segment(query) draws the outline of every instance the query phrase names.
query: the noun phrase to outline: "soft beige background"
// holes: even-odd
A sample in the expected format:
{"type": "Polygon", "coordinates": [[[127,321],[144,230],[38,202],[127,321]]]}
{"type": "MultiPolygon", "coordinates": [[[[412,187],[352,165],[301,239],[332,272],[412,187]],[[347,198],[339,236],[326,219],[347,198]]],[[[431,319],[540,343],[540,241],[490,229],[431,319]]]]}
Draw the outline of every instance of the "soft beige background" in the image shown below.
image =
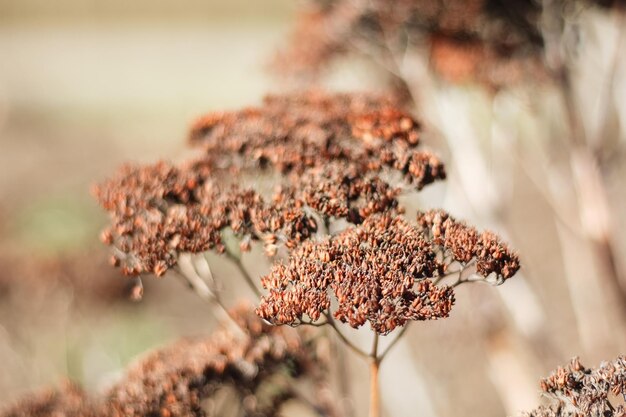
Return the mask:
{"type": "MultiPolygon", "coordinates": [[[[0,1],[0,245],[2,249],[0,283],[0,407],[28,390],[59,382],[66,374],[94,389],[108,380],[137,354],[184,334],[206,333],[212,322],[203,305],[177,282],[162,282],[144,303],[102,303],[78,300],[77,292],[66,286],[54,284],[40,270],[30,271],[27,265],[60,257],[95,257],[94,264],[101,265],[107,249],[97,243],[97,232],[106,219],[89,195],[90,184],[112,173],[121,162],[185,157],[184,138],[188,121],[206,111],[258,102],[272,84],[262,68],[286,30],[294,9],[290,1],[82,1],[0,1]]],[[[112,268],[109,278],[122,280],[112,268]]]]}

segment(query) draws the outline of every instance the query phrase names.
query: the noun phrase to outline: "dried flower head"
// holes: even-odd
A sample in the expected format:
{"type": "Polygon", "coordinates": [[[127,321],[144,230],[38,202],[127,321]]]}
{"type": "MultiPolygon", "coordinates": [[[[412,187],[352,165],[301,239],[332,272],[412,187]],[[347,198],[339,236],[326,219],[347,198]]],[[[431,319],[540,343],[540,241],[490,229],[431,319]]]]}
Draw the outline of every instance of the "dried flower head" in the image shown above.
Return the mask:
{"type": "Polygon", "coordinates": [[[578,358],[574,358],[567,367],[560,367],[547,378],[543,379],[540,384],[542,391],[555,401],[553,405],[540,407],[525,415],[531,417],[559,417],[563,416],[574,417],[626,417],[626,409],[623,403],[626,399],[626,357],[621,356],[610,362],[603,362],[598,368],[587,368],[582,365],[578,358]]]}
{"type": "Polygon", "coordinates": [[[371,214],[397,209],[401,184],[417,190],[435,181],[446,178],[443,164],[430,152],[418,150],[420,127],[411,117],[394,106],[392,101],[377,96],[361,94],[341,94],[329,95],[317,92],[268,97],[263,107],[228,113],[211,114],[201,119],[192,127],[191,142],[199,146],[203,155],[180,165],[161,162],[152,165],[123,167],[115,177],[95,187],[94,192],[101,204],[111,215],[111,226],[102,232],[102,240],[114,248],[113,263],[131,275],[150,273],[160,276],[176,264],[180,253],[198,253],[210,250],[225,251],[222,232],[229,228],[241,239],[241,250],[248,250],[253,240],[263,241],[268,255],[273,256],[280,244],[292,249],[318,232],[320,218],[343,218],[357,224],[371,214]],[[262,175],[268,175],[276,188],[270,195],[262,189],[262,175]],[[255,189],[242,186],[248,176],[253,176],[255,189]]]}
{"type": "MultiPolygon", "coordinates": [[[[29,397],[1,413],[1,417],[52,416],[89,417],[93,416],[114,417],[146,417],[150,416],[173,417],[194,417],[207,415],[206,407],[227,388],[237,397],[229,406],[240,404],[246,415],[261,417],[278,416],[283,405],[301,394],[292,389],[297,380],[307,380],[316,389],[323,388],[325,372],[325,358],[317,355],[315,341],[292,329],[269,326],[257,317],[249,307],[242,306],[232,311],[232,316],[245,333],[244,337],[227,327],[220,328],[209,338],[194,340],[182,340],[148,355],[133,366],[121,380],[101,396],[90,398],[73,385],[29,397]]],[[[316,405],[328,415],[332,415],[329,403],[315,401],[316,405]]]]}
{"type": "MultiPolygon", "coordinates": [[[[332,313],[335,318],[357,329],[368,321],[376,333],[386,334],[412,320],[427,320],[447,317],[455,300],[452,287],[435,285],[433,278],[442,277],[449,265],[455,262],[466,265],[474,259],[480,264],[478,273],[484,276],[494,273],[500,277],[498,283],[513,275],[519,267],[517,259],[495,236],[485,233],[479,236],[476,230],[455,221],[441,211],[422,214],[420,219],[446,216],[448,231],[415,226],[400,217],[387,214],[372,214],[361,224],[320,242],[308,242],[292,253],[288,263],[276,265],[268,275],[262,278],[262,285],[270,291],[262,300],[257,312],[263,318],[277,324],[299,325],[307,316],[312,320],[318,320],[322,314],[330,314],[331,302],[329,291],[337,299],[337,309],[332,313]]],[[[427,222],[422,219],[421,224],[425,226],[427,222]]]]}
{"type": "Polygon", "coordinates": [[[323,371],[324,363],[315,354],[310,343],[304,340],[300,334],[290,329],[269,326],[256,317],[249,307],[240,307],[233,312],[234,318],[247,334],[243,339],[225,326],[206,340],[184,340],[147,356],[131,369],[123,380],[110,390],[106,397],[106,401],[110,416],[143,416],[156,415],[174,417],[189,417],[203,415],[202,404],[218,394],[219,390],[229,386],[234,390],[247,415],[256,416],[273,416],[278,414],[282,405],[295,396],[292,386],[294,378],[311,378],[315,384],[323,371]],[[275,389],[267,390],[265,384],[272,384],[275,389]]]}
{"type": "Polygon", "coordinates": [[[202,147],[212,158],[219,159],[220,166],[239,169],[271,167],[283,174],[291,173],[302,174],[309,168],[321,168],[330,162],[336,164],[343,163],[346,168],[356,169],[360,175],[379,172],[386,167],[398,171],[419,188],[445,176],[441,162],[430,153],[417,150],[420,137],[420,126],[409,114],[400,110],[395,102],[387,98],[369,94],[332,94],[310,91],[305,93],[267,97],[262,107],[227,113],[213,113],[201,118],[193,125],[190,135],[191,143],[202,147]]]}
{"type": "Polygon", "coordinates": [[[418,214],[417,221],[425,229],[433,243],[441,248],[455,261],[466,264],[474,260],[478,273],[486,278],[493,273],[496,277],[497,282],[501,282],[513,276],[520,269],[519,257],[507,247],[494,233],[487,231],[480,233],[474,228],[456,220],[447,213],[441,210],[433,210],[418,214]]]}
{"type": "Polygon", "coordinates": [[[33,258],[32,253],[25,253],[18,251],[4,251],[0,256],[0,263],[3,267],[0,271],[0,304],[10,305],[11,299],[20,300],[19,305],[28,307],[28,303],[17,294],[39,292],[49,295],[60,289],[71,291],[74,300],[79,306],[86,306],[93,308],[128,301],[132,284],[127,280],[120,280],[118,272],[106,267],[108,263],[106,253],[90,248],[83,251],[66,254],[51,259],[43,258],[33,258]]]}

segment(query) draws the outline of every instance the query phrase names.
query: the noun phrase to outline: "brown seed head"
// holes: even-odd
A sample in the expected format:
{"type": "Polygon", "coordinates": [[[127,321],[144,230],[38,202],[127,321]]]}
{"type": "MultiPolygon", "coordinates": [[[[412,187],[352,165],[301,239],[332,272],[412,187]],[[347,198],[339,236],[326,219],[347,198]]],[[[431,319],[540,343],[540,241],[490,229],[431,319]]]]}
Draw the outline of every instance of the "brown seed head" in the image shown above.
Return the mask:
{"type": "Polygon", "coordinates": [[[432,210],[424,213],[418,213],[417,221],[432,238],[434,242],[452,255],[458,261],[466,263],[475,258],[478,273],[486,277],[491,274],[495,274],[499,283],[513,276],[520,269],[519,257],[506,246],[498,236],[488,231],[480,233],[474,228],[456,220],[441,210],[432,210]]]}
{"type": "Polygon", "coordinates": [[[581,417],[585,416],[598,417],[622,417],[626,415],[626,409],[623,403],[619,404],[619,400],[613,404],[611,396],[626,397],[626,357],[621,356],[610,362],[603,362],[598,368],[587,368],[583,366],[578,358],[574,358],[567,367],[560,367],[549,376],[540,382],[541,389],[553,400],[553,404],[546,407],[541,407],[525,415],[529,417],[581,417]]]}
{"type": "Polygon", "coordinates": [[[161,162],[152,165],[123,167],[117,175],[94,188],[94,192],[101,204],[111,215],[111,224],[102,234],[102,240],[114,248],[114,261],[130,276],[149,272],[160,277],[176,264],[180,253],[196,253],[212,250],[223,253],[222,231],[230,228],[241,241],[241,250],[248,251],[253,240],[262,240],[267,256],[275,256],[282,245],[291,250],[316,234],[319,218],[343,218],[353,223],[359,223],[372,214],[389,211],[399,211],[397,198],[401,188],[391,184],[387,178],[395,174],[416,190],[445,177],[444,165],[431,153],[417,149],[420,131],[418,123],[387,98],[365,94],[324,94],[317,91],[298,94],[268,97],[262,107],[204,116],[191,128],[190,141],[200,147],[203,155],[180,165],[161,162]],[[269,176],[277,187],[273,195],[268,195],[259,184],[264,176],[269,176]],[[245,188],[245,178],[252,178],[257,189],[245,188]]]}

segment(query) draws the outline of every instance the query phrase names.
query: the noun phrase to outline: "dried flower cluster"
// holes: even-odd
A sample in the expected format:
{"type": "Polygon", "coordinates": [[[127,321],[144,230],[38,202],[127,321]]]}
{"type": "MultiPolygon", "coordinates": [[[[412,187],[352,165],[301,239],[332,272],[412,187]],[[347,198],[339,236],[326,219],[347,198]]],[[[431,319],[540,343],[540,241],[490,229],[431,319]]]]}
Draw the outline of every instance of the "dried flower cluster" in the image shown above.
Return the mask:
{"type": "Polygon", "coordinates": [[[102,240],[115,248],[113,262],[129,274],[155,273],[158,277],[175,265],[180,253],[197,253],[211,250],[224,251],[221,231],[230,227],[240,239],[242,251],[249,249],[251,240],[262,240],[269,255],[274,255],[280,243],[291,249],[316,234],[320,218],[341,217],[358,224],[373,213],[396,209],[400,186],[390,183],[394,174],[416,190],[446,176],[443,165],[432,153],[418,150],[420,127],[409,115],[396,108],[389,99],[363,94],[327,94],[310,93],[268,97],[263,107],[228,113],[211,114],[200,119],[192,128],[191,142],[201,147],[203,155],[179,166],[163,162],[147,166],[124,167],[117,176],[95,187],[95,194],[104,208],[111,213],[112,223],[102,234],[102,240]],[[258,176],[277,171],[281,176],[273,195],[267,196],[262,191],[243,187],[236,181],[244,181],[248,171],[257,176],[255,183],[259,189],[258,176]]]}
{"type": "MultiPolygon", "coordinates": [[[[41,416],[107,416],[111,417],[132,416],[190,417],[205,416],[211,407],[211,401],[225,387],[230,387],[237,397],[235,404],[241,404],[246,415],[269,417],[277,415],[284,403],[301,395],[293,390],[294,378],[305,379],[321,385],[324,372],[324,359],[315,354],[314,342],[303,339],[301,334],[292,329],[269,326],[256,317],[251,309],[240,307],[232,313],[238,323],[246,332],[244,337],[225,327],[215,332],[210,338],[201,340],[184,340],[150,354],[133,367],[123,379],[102,396],[94,399],[88,398],[82,391],[72,386],[56,391],[49,391],[22,402],[0,414],[4,417],[41,416]]],[[[323,401],[318,404],[321,410],[325,408],[323,401]]]]}
{"type": "Polygon", "coordinates": [[[418,214],[417,221],[423,227],[434,244],[443,248],[445,255],[444,259],[448,259],[448,262],[458,262],[465,265],[475,260],[478,273],[484,277],[494,274],[498,283],[511,277],[517,272],[520,266],[518,257],[493,233],[488,231],[480,233],[474,228],[457,221],[442,210],[432,210],[427,212],[418,214]]]}
{"type": "Polygon", "coordinates": [[[242,338],[225,328],[213,334],[211,338],[203,341],[181,341],[170,347],[156,352],[143,360],[128,373],[124,380],[112,389],[106,398],[112,416],[141,416],[158,415],[166,417],[193,416],[203,415],[200,404],[215,395],[223,386],[230,386],[236,391],[247,416],[275,416],[284,403],[295,396],[290,384],[283,384],[272,378],[278,375],[289,377],[314,376],[322,370],[323,364],[297,332],[288,329],[269,326],[257,318],[249,308],[239,308],[233,315],[241,327],[246,330],[247,336],[242,338]],[[265,394],[260,389],[265,382],[275,384],[276,390],[265,394]]]}
{"type": "Polygon", "coordinates": [[[362,176],[379,173],[383,167],[389,167],[405,176],[406,180],[416,185],[418,189],[444,176],[442,165],[436,157],[428,152],[416,150],[420,137],[420,126],[408,113],[401,111],[393,101],[380,96],[364,94],[329,94],[310,92],[281,96],[267,96],[262,108],[249,108],[237,112],[210,114],[199,119],[192,127],[190,137],[191,143],[203,147],[209,156],[219,161],[219,166],[238,169],[272,167],[282,174],[295,173],[300,175],[310,168],[323,168],[330,162],[354,169],[362,176]]]}
{"type": "MultiPolygon", "coordinates": [[[[96,187],[95,193],[103,207],[111,213],[112,225],[102,233],[103,240],[114,248],[113,261],[129,274],[153,273],[159,277],[176,265],[181,254],[227,251],[250,286],[258,293],[252,278],[225,240],[223,232],[230,229],[239,240],[241,252],[249,250],[253,241],[264,242],[266,254],[273,258],[280,247],[287,249],[289,262],[276,264],[261,283],[268,291],[255,313],[273,324],[318,324],[322,314],[344,343],[371,360],[371,416],[378,412],[378,367],[385,353],[378,354],[378,334],[385,335],[411,321],[421,321],[448,317],[454,302],[454,286],[470,280],[463,273],[475,264],[476,273],[484,280],[493,275],[498,285],[518,271],[519,259],[492,233],[481,233],[439,211],[420,213],[417,225],[405,220],[397,199],[404,190],[417,190],[446,176],[442,163],[432,153],[420,150],[420,125],[388,99],[365,94],[336,94],[308,93],[268,97],[262,107],[203,116],[191,128],[190,141],[202,155],[182,165],[159,163],[149,166],[124,168],[118,176],[96,187]],[[352,344],[335,325],[334,319],[357,328],[368,322],[376,334],[372,351],[368,354],[352,344]],[[452,286],[436,285],[449,274],[459,276],[452,286]],[[273,195],[264,191],[265,182],[273,185],[273,195]],[[347,222],[352,225],[342,231],[333,230],[347,222]],[[460,268],[450,272],[451,264],[460,268]]],[[[252,377],[285,362],[286,356],[274,355],[270,343],[254,349],[264,361],[261,368],[246,351],[249,347],[228,339],[218,346],[182,345],[148,359],[107,397],[117,416],[159,413],[164,416],[187,416],[197,411],[201,400],[230,381],[242,398],[258,397],[252,377]],[[205,362],[207,348],[213,358],[220,358],[205,362]]],[[[183,265],[181,276],[219,311],[226,311],[220,299],[206,283],[212,274],[187,273],[183,265]]],[[[266,406],[246,410],[246,415],[272,415],[294,392],[284,391],[266,406]]],[[[284,340],[282,331],[272,330],[284,340]]]]}
{"type": "MultiPolygon", "coordinates": [[[[263,239],[269,249],[274,248],[279,235],[290,245],[307,238],[318,228],[315,220],[283,192],[278,192],[269,202],[255,191],[241,188],[236,185],[221,187],[207,177],[195,171],[196,165],[177,167],[163,162],[150,166],[125,168],[118,177],[99,187],[96,192],[102,205],[112,213],[112,226],[103,231],[101,240],[114,247],[113,264],[122,266],[125,274],[134,275],[151,272],[160,277],[177,262],[180,253],[198,253],[214,249],[221,253],[225,249],[221,233],[225,229],[230,228],[247,242],[251,239],[263,239]]],[[[241,249],[247,249],[244,242],[241,249]]]]}
{"type": "Polygon", "coordinates": [[[452,287],[435,285],[432,279],[442,276],[453,262],[466,265],[473,260],[477,261],[479,275],[496,274],[499,283],[512,276],[519,268],[518,258],[494,235],[487,232],[480,234],[474,229],[456,221],[442,211],[426,212],[418,216],[420,226],[413,225],[400,217],[384,214],[371,215],[362,224],[319,242],[308,242],[292,253],[288,263],[276,265],[268,276],[262,277],[262,284],[270,292],[262,300],[257,312],[260,316],[277,324],[299,324],[307,316],[312,320],[318,320],[322,314],[330,314],[331,300],[329,294],[330,288],[339,305],[332,314],[335,318],[357,329],[367,321],[378,334],[386,334],[412,320],[427,320],[447,317],[455,300],[452,287]]]}
{"type": "MultiPolygon", "coordinates": [[[[312,77],[337,57],[352,53],[363,54],[375,60],[386,68],[393,67],[394,54],[400,57],[408,47],[425,47],[432,67],[441,77],[454,82],[477,81],[496,88],[530,78],[544,78],[547,74],[542,62],[544,41],[541,31],[542,6],[539,2],[528,0],[491,1],[487,0],[344,0],[331,2],[318,0],[310,3],[300,16],[288,47],[278,55],[276,67],[303,76],[312,77]]],[[[558,11],[573,9],[574,3],[610,6],[612,2],[583,0],[563,0],[558,11]]]]}
{"type": "Polygon", "coordinates": [[[529,417],[622,417],[626,416],[626,409],[624,404],[626,400],[626,357],[621,356],[610,362],[603,362],[598,368],[587,368],[582,365],[578,358],[574,358],[568,366],[563,368],[559,367],[551,376],[541,381],[541,390],[555,401],[554,405],[541,407],[525,415],[529,417]]]}

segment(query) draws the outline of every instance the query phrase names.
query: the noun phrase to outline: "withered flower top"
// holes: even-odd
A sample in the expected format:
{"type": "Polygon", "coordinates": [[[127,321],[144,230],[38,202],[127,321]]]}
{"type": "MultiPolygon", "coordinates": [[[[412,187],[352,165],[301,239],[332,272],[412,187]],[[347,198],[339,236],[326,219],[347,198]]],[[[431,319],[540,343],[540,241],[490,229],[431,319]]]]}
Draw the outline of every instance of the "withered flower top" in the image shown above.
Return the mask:
{"type": "MultiPolygon", "coordinates": [[[[31,395],[10,408],[0,411],[1,417],[63,416],[76,417],[146,417],[150,416],[173,417],[193,417],[209,415],[205,407],[227,387],[236,397],[228,407],[240,405],[248,416],[271,417],[280,415],[281,407],[297,395],[292,389],[295,380],[306,380],[318,391],[324,383],[326,358],[317,355],[314,340],[293,329],[270,326],[257,317],[249,307],[241,306],[231,312],[245,333],[244,337],[227,327],[220,328],[209,337],[195,340],[183,340],[151,353],[132,366],[121,380],[101,395],[90,397],[77,387],[70,385],[57,390],[49,390],[37,395],[31,395]]],[[[322,399],[315,402],[318,407],[331,416],[331,406],[322,399]]],[[[218,409],[214,412],[228,413],[218,409]]]]}
{"type": "Polygon", "coordinates": [[[358,170],[360,175],[378,172],[385,167],[398,171],[409,181],[419,188],[445,176],[443,166],[437,158],[428,152],[416,150],[420,137],[420,125],[407,113],[400,110],[395,102],[387,98],[370,94],[329,94],[313,91],[303,93],[266,97],[262,107],[246,109],[234,112],[211,113],[197,120],[191,128],[190,143],[203,147],[210,158],[219,159],[219,166],[241,169],[269,166],[284,174],[289,173],[302,174],[306,169],[323,167],[330,162],[358,170]]]}
{"type": "Polygon", "coordinates": [[[494,274],[498,283],[513,276],[520,269],[519,257],[507,247],[494,233],[487,231],[480,233],[474,228],[456,220],[443,210],[432,210],[427,212],[418,214],[417,218],[418,224],[425,228],[425,231],[434,244],[442,248],[454,261],[466,264],[473,260],[476,264],[477,272],[484,277],[494,274]]]}
{"type": "MultiPolygon", "coordinates": [[[[453,288],[446,286],[436,286],[431,279],[442,276],[453,262],[465,265],[475,258],[479,264],[478,273],[485,276],[494,273],[500,277],[499,283],[514,274],[519,267],[517,259],[494,235],[484,233],[480,235],[473,229],[448,217],[451,231],[448,236],[428,227],[415,226],[400,217],[387,214],[370,215],[362,224],[319,242],[307,242],[292,253],[288,263],[276,265],[268,276],[262,277],[262,285],[270,291],[262,300],[257,312],[263,318],[277,324],[298,324],[307,316],[312,320],[318,320],[322,314],[328,314],[331,307],[331,293],[336,298],[338,306],[332,314],[335,318],[357,329],[367,321],[377,333],[386,334],[410,320],[427,320],[447,317],[454,302],[453,288]]],[[[430,212],[420,216],[420,220],[443,216],[444,212],[430,212]]],[[[422,226],[427,225],[427,220],[422,220],[422,226]]]]}
{"type": "Polygon", "coordinates": [[[373,213],[396,209],[402,182],[416,190],[446,176],[443,165],[432,153],[415,149],[419,142],[419,128],[416,122],[385,98],[361,94],[344,94],[328,95],[316,92],[310,93],[268,97],[263,107],[205,116],[192,127],[192,142],[201,146],[201,156],[179,165],[162,162],[152,165],[123,167],[116,176],[95,187],[94,192],[101,204],[111,215],[111,225],[102,232],[102,241],[114,247],[113,262],[129,274],[153,273],[159,276],[175,265],[180,253],[197,253],[209,250],[223,251],[222,230],[231,228],[242,241],[242,250],[249,250],[251,240],[262,240],[269,255],[273,255],[281,244],[291,249],[312,236],[318,229],[320,219],[343,218],[357,224],[373,213]],[[263,191],[263,175],[276,187],[273,195],[263,191]],[[251,177],[255,189],[245,187],[245,181],[251,177]]]}
{"type": "Polygon", "coordinates": [[[578,358],[574,358],[568,366],[560,367],[547,378],[543,379],[540,384],[542,391],[555,401],[551,406],[543,406],[526,414],[527,417],[622,417],[626,416],[626,409],[623,402],[626,397],[626,357],[620,356],[611,362],[603,362],[598,368],[587,368],[582,365],[578,358]]]}
{"type": "Polygon", "coordinates": [[[313,348],[292,329],[270,326],[262,322],[249,307],[240,307],[232,313],[239,324],[247,333],[247,337],[242,338],[226,327],[214,332],[212,336],[203,340],[184,340],[149,355],[129,370],[124,379],[110,390],[105,399],[110,417],[159,415],[169,417],[189,417],[203,415],[201,404],[216,395],[220,389],[228,386],[234,389],[238,397],[237,403],[243,404],[247,416],[273,416],[278,414],[282,405],[294,397],[294,392],[290,390],[290,384],[275,378],[280,377],[286,379],[302,377],[312,379],[315,384],[322,374],[323,360],[316,356],[313,348]],[[270,384],[275,389],[269,390],[264,385],[270,384]]]}

